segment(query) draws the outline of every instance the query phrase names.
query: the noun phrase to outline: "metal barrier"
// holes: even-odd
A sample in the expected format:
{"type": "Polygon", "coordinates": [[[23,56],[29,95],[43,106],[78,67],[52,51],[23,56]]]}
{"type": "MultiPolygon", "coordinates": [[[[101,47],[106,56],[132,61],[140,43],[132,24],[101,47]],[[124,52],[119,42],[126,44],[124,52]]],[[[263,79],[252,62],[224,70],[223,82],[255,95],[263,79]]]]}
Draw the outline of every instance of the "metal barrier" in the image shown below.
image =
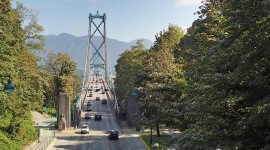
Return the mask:
{"type": "Polygon", "coordinates": [[[53,133],[45,139],[36,149],[37,150],[46,150],[46,149],[51,143],[55,137],[55,132],[51,132],[53,133]]]}

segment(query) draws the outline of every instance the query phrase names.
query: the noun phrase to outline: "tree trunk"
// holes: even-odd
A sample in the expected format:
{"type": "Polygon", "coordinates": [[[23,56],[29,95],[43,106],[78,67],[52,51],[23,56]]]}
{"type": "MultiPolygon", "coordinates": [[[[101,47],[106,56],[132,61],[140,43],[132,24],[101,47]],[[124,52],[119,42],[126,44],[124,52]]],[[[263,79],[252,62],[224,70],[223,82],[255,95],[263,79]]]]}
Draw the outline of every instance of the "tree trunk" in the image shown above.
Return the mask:
{"type": "Polygon", "coordinates": [[[158,137],[162,136],[160,135],[160,131],[159,122],[156,122],[156,127],[157,137],[158,137]]]}

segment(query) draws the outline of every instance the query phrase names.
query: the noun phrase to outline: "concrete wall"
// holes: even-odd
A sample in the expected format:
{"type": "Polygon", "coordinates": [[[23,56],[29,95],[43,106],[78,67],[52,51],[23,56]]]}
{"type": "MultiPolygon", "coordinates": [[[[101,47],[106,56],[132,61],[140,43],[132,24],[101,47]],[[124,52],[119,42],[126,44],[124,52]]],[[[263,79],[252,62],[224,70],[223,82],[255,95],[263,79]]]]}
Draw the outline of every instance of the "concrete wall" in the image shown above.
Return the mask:
{"type": "Polygon", "coordinates": [[[70,103],[70,99],[68,95],[66,94],[68,93],[60,93],[59,98],[59,117],[60,119],[60,115],[63,114],[65,117],[66,122],[66,126],[62,128],[65,129],[65,127],[68,128],[72,125],[70,125],[71,120],[70,103]]]}
{"type": "Polygon", "coordinates": [[[127,114],[127,123],[129,126],[136,127],[140,127],[141,121],[141,115],[140,106],[139,102],[135,96],[130,95],[128,99],[127,114]]]}

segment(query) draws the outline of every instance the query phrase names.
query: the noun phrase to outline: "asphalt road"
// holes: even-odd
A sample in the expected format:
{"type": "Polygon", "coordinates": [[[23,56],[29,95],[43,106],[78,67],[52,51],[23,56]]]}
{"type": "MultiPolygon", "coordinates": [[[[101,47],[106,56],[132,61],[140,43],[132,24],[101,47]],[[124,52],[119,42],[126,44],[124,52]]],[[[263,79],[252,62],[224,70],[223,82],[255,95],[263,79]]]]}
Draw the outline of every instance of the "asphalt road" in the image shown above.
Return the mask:
{"type": "Polygon", "coordinates": [[[99,88],[102,86],[104,87],[101,82],[96,83],[96,79],[95,81],[89,85],[93,87],[94,91],[93,92],[93,97],[87,97],[85,101],[85,106],[87,101],[90,101],[92,105],[92,111],[87,112],[85,111],[81,113],[81,120],[78,129],[74,130],[68,130],[57,134],[57,138],[48,148],[48,150],[146,150],[145,146],[136,134],[123,133],[120,127],[118,122],[110,109],[109,102],[106,104],[102,104],[102,99],[107,99],[105,94],[101,94],[102,88],[100,92],[95,92],[95,88],[99,88]],[[108,138],[108,130],[112,130],[110,129],[114,129],[119,131],[119,140],[113,140],[108,138]],[[88,124],[90,129],[90,134],[80,134],[80,128],[83,124],[88,124]],[[102,114],[102,120],[98,121],[94,120],[94,114],[102,114]],[[91,113],[91,119],[84,119],[85,113],[91,113]],[[96,97],[100,97],[101,101],[96,101],[96,97]]]}

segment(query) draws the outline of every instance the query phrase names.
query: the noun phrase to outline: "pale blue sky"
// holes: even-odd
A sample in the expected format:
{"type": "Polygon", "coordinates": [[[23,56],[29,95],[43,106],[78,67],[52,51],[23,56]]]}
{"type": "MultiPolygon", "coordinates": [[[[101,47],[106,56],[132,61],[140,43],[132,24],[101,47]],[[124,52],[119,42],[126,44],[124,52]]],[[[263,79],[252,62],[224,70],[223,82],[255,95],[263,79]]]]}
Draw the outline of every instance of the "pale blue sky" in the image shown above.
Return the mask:
{"type": "Polygon", "coordinates": [[[180,26],[184,28],[191,26],[192,22],[198,17],[192,13],[197,12],[201,0],[18,0],[21,2],[28,8],[36,10],[39,12],[39,22],[45,29],[44,35],[54,34],[55,35],[62,33],[68,33],[77,36],[83,36],[88,34],[88,19],[89,13],[96,14],[97,10],[101,16],[104,12],[107,17],[106,23],[107,33],[107,37],[122,41],[128,42],[138,38],[144,38],[153,41],[155,40],[155,35],[172,24],[180,26]]]}

